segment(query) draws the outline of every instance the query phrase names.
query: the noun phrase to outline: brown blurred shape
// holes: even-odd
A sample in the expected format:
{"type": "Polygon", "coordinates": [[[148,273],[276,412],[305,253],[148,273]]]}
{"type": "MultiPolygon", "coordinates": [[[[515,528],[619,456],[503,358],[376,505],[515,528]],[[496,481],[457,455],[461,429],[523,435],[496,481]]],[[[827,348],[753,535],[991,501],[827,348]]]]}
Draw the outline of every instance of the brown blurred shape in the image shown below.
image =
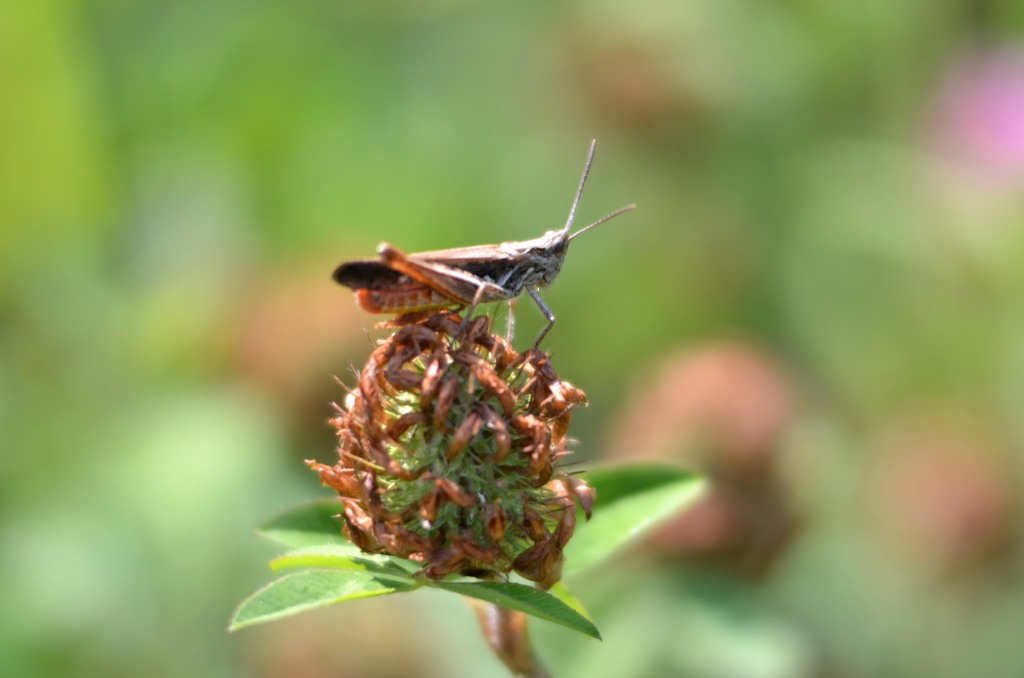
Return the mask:
{"type": "Polygon", "coordinates": [[[645,380],[628,411],[615,428],[610,453],[613,457],[673,460],[708,474],[713,486],[706,499],[659,530],[652,541],[660,550],[689,557],[700,556],[749,576],[759,575],[770,566],[796,528],[776,473],[782,437],[794,414],[795,399],[791,383],[777,361],[760,348],[743,342],[725,342],[678,350],[658,363],[652,376],[645,380]]]}
{"type": "Polygon", "coordinates": [[[319,256],[297,261],[245,286],[245,298],[238,304],[237,333],[234,368],[282,407],[291,413],[297,430],[323,430],[322,421],[334,388],[325,374],[345,374],[352,361],[344,357],[350,351],[354,357],[360,346],[371,346],[365,330],[373,324],[329,278],[336,257],[326,260],[319,256]]]}
{"type": "Polygon", "coordinates": [[[994,560],[1009,551],[1016,529],[1012,470],[1007,467],[1005,449],[985,426],[959,411],[941,409],[905,418],[882,436],[877,464],[870,474],[868,505],[877,512],[877,523],[902,552],[918,557],[935,571],[946,572],[968,569],[994,560]]]}

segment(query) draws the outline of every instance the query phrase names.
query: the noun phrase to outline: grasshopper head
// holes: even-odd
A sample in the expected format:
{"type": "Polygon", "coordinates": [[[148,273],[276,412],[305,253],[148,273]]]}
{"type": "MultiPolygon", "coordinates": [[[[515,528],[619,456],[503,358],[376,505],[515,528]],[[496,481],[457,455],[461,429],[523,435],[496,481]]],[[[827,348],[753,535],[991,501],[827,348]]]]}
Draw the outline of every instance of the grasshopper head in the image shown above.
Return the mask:
{"type": "MultiPolygon", "coordinates": [[[[561,229],[549,231],[539,238],[526,244],[536,273],[537,282],[541,287],[551,284],[559,272],[570,242],[575,237],[623,213],[635,209],[635,203],[625,206],[572,233],[571,230],[582,194],[593,160],[596,143],[596,138],[591,144],[581,179],[571,206],[566,225],[561,229]]],[[[526,285],[534,282],[526,280],[526,285]]]]}

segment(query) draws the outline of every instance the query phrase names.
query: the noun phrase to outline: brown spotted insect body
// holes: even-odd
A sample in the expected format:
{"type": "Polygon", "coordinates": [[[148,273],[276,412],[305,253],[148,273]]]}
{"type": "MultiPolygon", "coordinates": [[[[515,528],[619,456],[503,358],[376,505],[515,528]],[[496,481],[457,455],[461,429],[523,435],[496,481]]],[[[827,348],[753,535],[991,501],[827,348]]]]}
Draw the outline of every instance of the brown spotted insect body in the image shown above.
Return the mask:
{"type": "Polygon", "coordinates": [[[537,346],[554,324],[555,317],[540,297],[539,290],[551,284],[559,273],[571,240],[582,233],[636,207],[630,204],[570,234],[576,212],[593,159],[596,144],[593,140],[581,179],[564,228],[549,231],[536,239],[407,254],[385,241],[378,248],[379,259],[349,261],[338,266],[332,275],[335,281],[356,291],[357,304],[368,312],[400,314],[458,306],[475,308],[476,304],[515,299],[525,290],[537,304],[548,321],[533,345],[537,346]]]}

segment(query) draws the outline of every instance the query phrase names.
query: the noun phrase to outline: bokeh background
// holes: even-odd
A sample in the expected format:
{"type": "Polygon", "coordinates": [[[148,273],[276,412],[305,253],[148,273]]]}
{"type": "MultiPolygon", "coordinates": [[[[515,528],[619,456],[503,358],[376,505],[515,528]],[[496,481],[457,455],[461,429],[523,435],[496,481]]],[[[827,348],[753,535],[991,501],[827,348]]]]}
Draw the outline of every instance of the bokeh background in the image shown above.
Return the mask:
{"type": "MultiPolygon", "coordinates": [[[[362,601],[229,635],[224,630],[236,602],[270,577],[264,562],[276,552],[253,534],[261,520],[300,499],[326,495],[301,459],[333,457],[328,404],[370,349],[374,321],[327,277],[338,261],[371,255],[382,238],[410,251],[534,237],[564,221],[591,136],[601,140],[581,210],[582,224],[633,200],[640,208],[575,241],[559,280],[545,296],[560,320],[546,341],[563,376],[586,389],[592,402],[573,424],[586,463],[663,457],[709,473],[717,489],[698,507],[595,573],[570,581],[604,633],[602,644],[540,622],[532,624],[539,650],[558,676],[817,677],[1024,676],[1024,568],[1021,563],[1024,430],[1024,5],[1017,0],[639,0],[480,2],[468,0],[158,2],[6,0],[0,10],[0,667],[3,676],[503,676],[484,646],[467,605],[430,592],[362,601]]],[[[543,322],[528,299],[518,307],[518,343],[528,343],[543,322]]]]}

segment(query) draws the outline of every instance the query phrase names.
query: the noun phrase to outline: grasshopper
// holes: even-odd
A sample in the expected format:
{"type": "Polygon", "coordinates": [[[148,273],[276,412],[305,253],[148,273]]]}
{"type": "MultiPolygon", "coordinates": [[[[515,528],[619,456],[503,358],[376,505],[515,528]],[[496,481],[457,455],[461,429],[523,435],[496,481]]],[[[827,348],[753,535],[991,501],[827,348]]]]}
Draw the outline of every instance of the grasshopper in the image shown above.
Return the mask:
{"type": "Polygon", "coordinates": [[[355,290],[357,304],[367,312],[401,314],[454,307],[468,307],[467,320],[478,304],[516,299],[525,289],[548,321],[534,343],[536,348],[554,325],[555,316],[539,295],[539,290],[550,285],[558,275],[571,240],[585,232],[621,214],[635,209],[635,204],[627,205],[570,234],[578,206],[592,163],[596,146],[596,138],[591,144],[581,179],[564,228],[549,231],[535,239],[407,254],[385,241],[378,246],[379,260],[351,260],[338,266],[331,277],[338,283],[355,290]]]}

